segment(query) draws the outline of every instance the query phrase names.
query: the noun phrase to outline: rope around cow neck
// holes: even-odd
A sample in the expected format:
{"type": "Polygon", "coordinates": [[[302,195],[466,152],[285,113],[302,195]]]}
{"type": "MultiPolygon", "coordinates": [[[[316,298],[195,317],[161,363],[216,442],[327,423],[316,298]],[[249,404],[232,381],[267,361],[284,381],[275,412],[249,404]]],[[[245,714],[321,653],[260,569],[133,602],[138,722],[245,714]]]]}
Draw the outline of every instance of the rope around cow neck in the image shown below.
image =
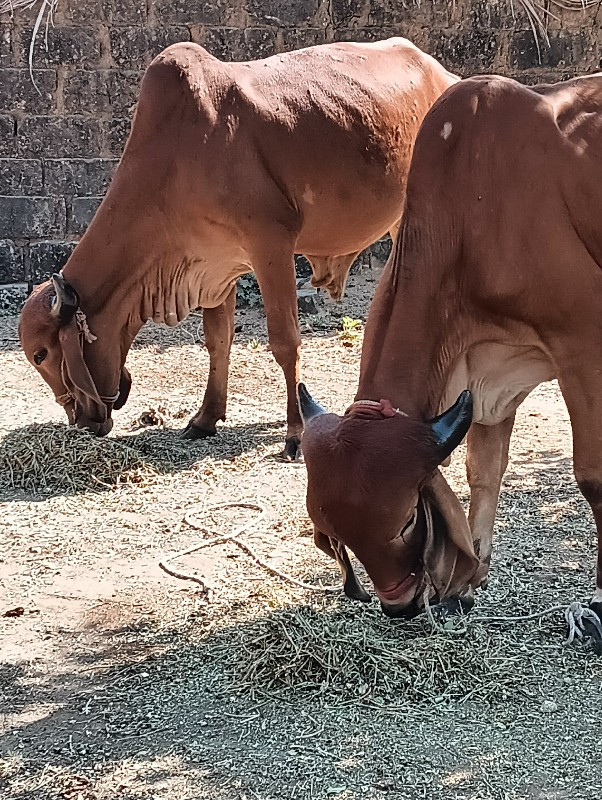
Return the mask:
{"type": "MultiPolygon", "coordinates": [[[[206,527],[194,512],[201,509],[205,514],[231,508],[249,509],[260,513],[254,520],[238,525],[228,534],[210,538],[195,546],[175,553],[159,561],[159,567],[172,577],[197,583],[204,594],[210,594],[211,588],[202,577],[175,569],[168,565],[177,559],[209,547],[231,542],[252,558],[259,566],[279,578],[295,586],[311,591],[332,594],[340,594],[340,588],[307,583],[302,581],[275,567],[260,557],[250,545],[240,537],[243,532],[248,532],[266,519],[267,513],[266,507],[258,502],[243,501],[239,502],[221,503],[206,507],[199,503],[188,508],[183,521],[195,530],[207,531],[206,527]]],[[[569,645],[575,640],[586,637],[585,623],[589,621],[602,641],[602,623],[593,610],[576,601],[566,605],[554,605],[540,611],[525,615],[505,616],[471,615],[465,619],[473,622],[496,623],[519,623],[537,620],[562,611],[568,627],[568,634],[564,644],[569,645]]],[[[463,634],[468,632],[468,626],[448,628],[436,620],[429,602],[429,590],[427,586],[423,596],[425,611],[433,628],[454,634],[463,634]]]]}

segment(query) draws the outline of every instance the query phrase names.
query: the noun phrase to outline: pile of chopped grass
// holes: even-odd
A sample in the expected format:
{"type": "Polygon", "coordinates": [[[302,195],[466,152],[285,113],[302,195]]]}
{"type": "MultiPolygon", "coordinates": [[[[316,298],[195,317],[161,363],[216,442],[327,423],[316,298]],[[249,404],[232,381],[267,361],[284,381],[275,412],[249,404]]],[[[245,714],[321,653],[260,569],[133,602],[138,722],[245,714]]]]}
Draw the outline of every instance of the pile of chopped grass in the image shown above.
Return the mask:
{"type": "MultiPolygon", "coordinates": [[[[212,632],[209,659],[223,663],[227,679],[226,692],[250,695],[254,700],[299,693],[321,696],[324,702],[358,702],[379,706],[421,705],[471,699],[492,704],[507,702],[509,697],[533,698],[539,694],[538,673],[549,658],[549,643],[555,624],[554,620],[544,620],[533,630],[504,631],[468,621],[466,632],[438,630],[431,631],[424,617],[411,621],[392,622],[384,617],[379,609],[355,608],[346,603],[326,600],[311,606],[299,606],[276,610],[236,627],[212,632]]],[[[580,659],[580,649],[564,648],[558,640],[558,651],[568,660],[580,659]]]]}
{"type": "Polygon", "coordinates": [[[86,491],[114,487],[125,484],[142,485],[157,478],[158,472],[144,457],[138,449],[115,439],[95,437],[88,432],[62,424],[34,424],[17,431],[9,432],[0,442],[0,487],[7,490],[19,489],[34,493],[52,490],[64,492],[86,491]]]}

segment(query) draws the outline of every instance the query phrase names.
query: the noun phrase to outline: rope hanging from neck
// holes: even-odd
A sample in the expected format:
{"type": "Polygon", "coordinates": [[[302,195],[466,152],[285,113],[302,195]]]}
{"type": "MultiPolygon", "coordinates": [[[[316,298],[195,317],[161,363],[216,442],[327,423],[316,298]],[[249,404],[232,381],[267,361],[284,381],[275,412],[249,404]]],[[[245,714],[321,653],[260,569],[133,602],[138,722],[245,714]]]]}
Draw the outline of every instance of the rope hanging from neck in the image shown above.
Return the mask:
{"type": "MultiPolygon", "coordinates": [[[[92,333],[89,327],[85,313],[79,307],[75,313],[75,322],[80,338],[83,352],[83,341],[91,344],[99,338],[92,333]]],[[[55,397],[56,402],[63,407],[76,400],[70,391],[65,393],[55,397]]],[[[117,391],[113,396],[103,396],[99,394],[100,400],[106,404],[112,404],[116,402],[121,392],[117,391]]]]}
{"type": "Polygon", "coordinates": [[[90,330],[88,325],[86,316],[82,310],[78,308],[75,314],[75,320],[80,336],[84,338],[86,342],[91,343],[97,340],[97,337],[90,330]]]}

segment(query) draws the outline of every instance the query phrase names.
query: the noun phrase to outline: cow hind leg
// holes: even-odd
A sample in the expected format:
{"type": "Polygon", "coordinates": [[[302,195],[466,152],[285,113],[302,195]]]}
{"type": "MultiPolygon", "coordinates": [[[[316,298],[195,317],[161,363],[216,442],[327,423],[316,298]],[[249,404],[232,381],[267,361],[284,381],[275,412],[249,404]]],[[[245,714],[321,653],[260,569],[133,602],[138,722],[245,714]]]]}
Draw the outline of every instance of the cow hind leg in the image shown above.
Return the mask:
{"type": "MultiPolygon", "coordinates": [[[[600,356],[598,352],[584,352],[583,347],[588,339],[593,340],[593,336],[583,336],[578,344],[567,356],[563,353],[563,363],[570,364],[570,369],[559,375],[559,384],[569,412],[573,437],[573,464],[575,477],[580,490],[590,506],[596,526],[598,544],[596,578],[596,588],[590,603],[590,607],[602,622],[602,428],[599,423],[602,418],[602,378],[596,365],[600,363],[600,356]],[[581,363],[585,368],[579,369],[581,363]]],[[[600,642],[602,638],[595,626],[585,621],[586,631],[600,642]]]]}
{"type": "Polygon", "coordinates": [[[228,373],[230,354],[234,331],[234,318],[236,298],[236,283],[225,301],[217,307],[203,310],[203,318],[205,341],[210,357],[210,370],[203,402],[198,412],[191,420],[182,434],[184,438],[193,439],[205,438],[215,434],[217,420],[225,421],[226,415],[228,373]]]}
{"type": "Polygon", "coordinates": [[[594,391],[584,385],[579,392],[573,392],[571,386],[561,382],[561,387],[569,411],[573,435],[573,453],[575,477],[580,490],[590,506],[592,511],[597,531],[598,546],[596,576],[596,589],[591,600],[590,606],[602,621],[602,431],[599,426],[602,415],[602,385],[597,386],[594,391]]]}
{"type": "MultiPolygon", "coordinates": [[[[574,445],[575,473],[576,479],[580,490],[590,506],[593,514],[597,531],[598,548],[596,572],[596,588],[589,605],[602,623],[602,463],[597,467],[587,463],[587,454],[579,448],[579,455],[576,447],[574,445]]],[[[602,653],[601,645],[602,639],[599,628],[584,618],[584,628],[586,633],[598,641],[597,650],[602,653]]],[[[599,437],[595,436],[598,442],[598,453],[602,456],[602,442],[599,437]]]]}
{"type": "Polygon", "coordinates": [[[476,552],[482,563],[474,579],[474,585],[485,586],[491,559],[493,539],[493,531],[499,498],[501,482],[507,467],[509,446],[515,418],[515,413],[496,425],[486,426],[479,424],[472,425],[467,438],[467,475],[470,491],[469,523],[476,552]]]}

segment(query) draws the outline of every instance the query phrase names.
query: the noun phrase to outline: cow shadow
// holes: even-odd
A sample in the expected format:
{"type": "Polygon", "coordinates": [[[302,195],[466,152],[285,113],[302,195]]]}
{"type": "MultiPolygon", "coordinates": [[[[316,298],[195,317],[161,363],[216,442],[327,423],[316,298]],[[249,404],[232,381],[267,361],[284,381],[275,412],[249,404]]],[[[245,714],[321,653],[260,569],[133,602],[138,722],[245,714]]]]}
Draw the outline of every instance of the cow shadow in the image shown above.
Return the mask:
{"type": "Polygon", "coordinates": [[[282,448],[284,429],[283,422],[262,422],[240,425],[225,425],[220,427],[216,435],[205,439],[191,440],[182,438],[180,429],[146,429],[134,435],[113,435],[101,440],[90,438],[89,458],[86,458],[86,449],[72,437],[89,435],[70,428],[66,442],[78,443],[77,451],[63,445],[63,436],[54,450],[40,435],[40,431],[68,427],[62,424],[30,425],[9,431],[0,441],[0,501],[44,501],[51,497],[76,495],[85,492],[104,492],[114,490],[117,485],[131,480],[135,483],[134,471],[148,468],[157,476],[173,474],[191,469],[207,458],[223,461],[231,461],[247,452],[268,445],[275,459],[282,448]],[[111,473],[109,481],[100,482],[93,477],[96,469],[93,454],[103,458],[103,445],[106,453],[106,469],[111,473]],[[88,481],[77,486],[59,476],[68,474],[70,468],[90,475],[88,481]],[[29,470],[23,461],[24,454],[28,456],[29,470]]]}

